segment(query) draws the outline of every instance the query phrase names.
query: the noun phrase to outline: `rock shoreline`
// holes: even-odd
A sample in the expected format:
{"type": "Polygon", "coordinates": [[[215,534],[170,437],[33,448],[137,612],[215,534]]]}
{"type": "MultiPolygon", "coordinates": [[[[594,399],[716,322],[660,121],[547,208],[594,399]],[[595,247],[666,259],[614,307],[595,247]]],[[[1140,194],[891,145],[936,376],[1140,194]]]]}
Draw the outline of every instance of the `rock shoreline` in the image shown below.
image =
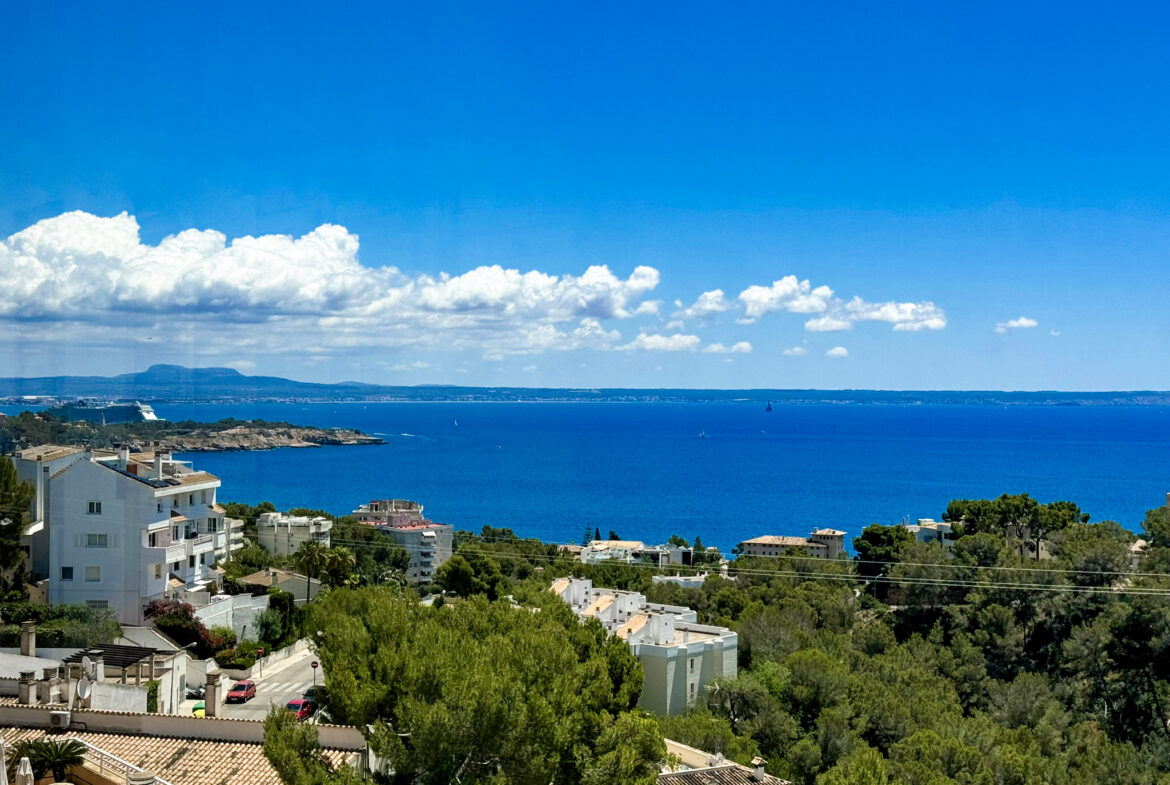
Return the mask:
{"type": "Polygon", "coordinates": [[[209,452],[254,451],[282,448],[304,448],[328,446],[355,446],[385,444],[383,439],[367,435],[355,430],[339,428],[279,427],[274,428],[241,426],[222,430],[194,431],[189,433],[160,435],[161,446],[174,452],[209,452]]]}

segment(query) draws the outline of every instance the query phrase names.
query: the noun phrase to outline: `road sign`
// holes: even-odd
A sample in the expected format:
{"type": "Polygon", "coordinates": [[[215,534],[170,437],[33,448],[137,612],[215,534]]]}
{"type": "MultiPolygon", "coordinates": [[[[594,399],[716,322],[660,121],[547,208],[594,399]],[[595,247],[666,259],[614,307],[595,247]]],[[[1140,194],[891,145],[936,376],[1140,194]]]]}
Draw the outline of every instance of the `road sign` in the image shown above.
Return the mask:
{"type": "Polygon", "coordinates": [[[311,666],[314,670],[315,669],[319,667],[319,662],[315,660],[311,662],[311,666]]]}

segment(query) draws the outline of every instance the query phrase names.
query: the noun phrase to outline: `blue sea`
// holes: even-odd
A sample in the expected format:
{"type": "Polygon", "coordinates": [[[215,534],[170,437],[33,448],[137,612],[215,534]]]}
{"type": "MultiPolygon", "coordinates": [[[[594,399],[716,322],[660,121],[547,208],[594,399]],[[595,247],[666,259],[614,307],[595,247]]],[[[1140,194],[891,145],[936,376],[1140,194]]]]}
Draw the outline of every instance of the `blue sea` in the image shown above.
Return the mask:
{"type": "Polygon", "coordinates": [[[830,526],[855,534],[868,524],[940,516],[951,498],[1028,492],[1042,501],[1073,499],[1096,520],[1113,519],[1136,531],[1146,510],[1162,504],[1170,487],[1170,407],[1140,407],[777,404],[770,413],[757,403],[413,403],[162,405],[155,408],[166,419],[262,418],[310,425],[351,427],[383,437],[386,445],[182,455],[222,478],[221,499],[255,503],[266,499],[282,509],[298,506],[344,513],[373,498],[407,498],[423,502],[428,517],[476,532],[485,525],[510,527],[520,534],[558,542],[580,542],[587,528],[656,543],[675,533],[728,549],[743,539],[763,534],[805,534],[815,527],[830,526]]]}

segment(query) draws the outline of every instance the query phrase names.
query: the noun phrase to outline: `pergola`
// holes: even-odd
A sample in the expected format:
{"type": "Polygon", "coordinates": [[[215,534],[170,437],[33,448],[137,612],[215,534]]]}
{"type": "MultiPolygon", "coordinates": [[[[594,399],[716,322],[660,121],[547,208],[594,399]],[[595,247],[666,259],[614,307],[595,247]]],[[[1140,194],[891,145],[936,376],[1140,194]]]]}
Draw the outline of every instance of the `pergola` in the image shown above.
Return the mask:
{"type": "Polygon", "coordinates": [[[142,682],[143,665],[147,665],[147,679],[156,678],[156,655],[171,656],[177,652],[165,651],[147,647],[127,645],[105,644],[99,647],[78,651],[61,661],[67,666],[79,665],[84,657],[88,657],[92,661],[102,660],[106,675],[112,670],[121,670],[121,683],[127,683],[128,670],[134,668],[134,683],[139,686],[142,682]]]}

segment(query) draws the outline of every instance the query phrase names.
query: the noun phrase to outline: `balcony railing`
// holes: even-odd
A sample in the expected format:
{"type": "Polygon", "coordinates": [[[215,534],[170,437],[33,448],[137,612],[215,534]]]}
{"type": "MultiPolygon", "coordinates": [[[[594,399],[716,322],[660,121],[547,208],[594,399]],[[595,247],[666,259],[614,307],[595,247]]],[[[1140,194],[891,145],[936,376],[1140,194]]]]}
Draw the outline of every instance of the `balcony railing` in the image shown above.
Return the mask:
{"type": "MultiPolygon", "coordinates": [[[[113,781],[129,781],[136,775],[146,775],[146,771],[103,750],[81,739],[76,739],[87,748],[84,757],[85,765],[107,779],[113,781]]],[[[170,782],[155,775],[153,781],[156,785],[171,785],[170,782]]]]}

